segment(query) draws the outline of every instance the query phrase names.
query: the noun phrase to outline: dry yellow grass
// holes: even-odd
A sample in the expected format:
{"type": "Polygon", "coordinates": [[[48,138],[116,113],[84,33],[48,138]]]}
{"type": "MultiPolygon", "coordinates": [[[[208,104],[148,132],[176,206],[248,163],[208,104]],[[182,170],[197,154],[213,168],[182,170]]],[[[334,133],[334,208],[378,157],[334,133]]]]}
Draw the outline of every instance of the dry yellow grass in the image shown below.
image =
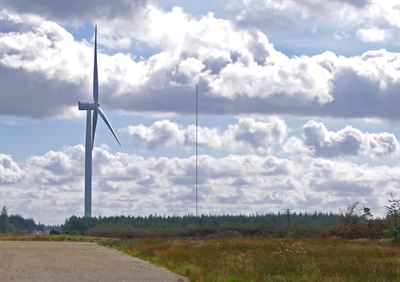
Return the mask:
{"type": "Polygon", "coordinates": [[[60,235],[38,234],[0,234],[0,241],[60,241],[83,242],[96,242],[100,240],[101,240],[101,238],[92,236],[76,235],[60,234],[60,235]]]}
{"type": "Polygon", "coordinates": [[[149,260],[187,277],[194,281],[320,281],[400,281],[400,245],[387,241],[358,240],[354,241],[334,238],[320,239],[265,238],[243,237],[244,238],[226,239],[193,240],[185,239],[152,239],[120,240],[116,239],[101,241],[101,244],[113,247],[132,255],[149,260]]]}
{"type": "Polygon", "coordinates": [[[111,239],[95,237],[70,235],[11,235],[0,236],[0,240],[88,241],[97,242],[102,245],[112,247],[129,254],[152,262],[165,267],[194,281],[237,281],[303,281],[307,282],[320,281],[363,281],[400,281],[400,244],[385,240],[376,241],[370,240],[350,240],[334,238],[275,238],[249,237],[217,239],[183,239],[145,238],[129,240],[111,239]]]}

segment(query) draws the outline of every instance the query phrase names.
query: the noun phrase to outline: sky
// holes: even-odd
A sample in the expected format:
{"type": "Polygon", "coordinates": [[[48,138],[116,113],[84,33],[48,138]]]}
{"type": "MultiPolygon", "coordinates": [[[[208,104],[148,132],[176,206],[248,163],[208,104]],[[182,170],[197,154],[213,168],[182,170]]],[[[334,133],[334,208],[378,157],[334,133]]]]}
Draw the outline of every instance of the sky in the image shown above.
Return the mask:
{"type": "Polygon", "coordinates": [[[100,1],[0,0],[0,205],[6,205],[12,214],[20,214],[48,224],[59,224],[72,214],[82,216],[84,205],[84,163],[85,113],[78,110],[77,101],[92,102],[94,25],[98,25],[99,101],[122,143],[120,148],[103,122],[99,119],[93,152],[93,215],[182,215],[195,213],[195,86],[199,88],[199,140],[198,178],[199,214],[248,214],[283,211],[288,208],[297,212],[344,212],[349,204],[359,201],[358,212],[368,206],[375,216],[384,216],[389,193],[399,194],[400,182],[400,110],[400,0],[229,0],[100,1]]]}

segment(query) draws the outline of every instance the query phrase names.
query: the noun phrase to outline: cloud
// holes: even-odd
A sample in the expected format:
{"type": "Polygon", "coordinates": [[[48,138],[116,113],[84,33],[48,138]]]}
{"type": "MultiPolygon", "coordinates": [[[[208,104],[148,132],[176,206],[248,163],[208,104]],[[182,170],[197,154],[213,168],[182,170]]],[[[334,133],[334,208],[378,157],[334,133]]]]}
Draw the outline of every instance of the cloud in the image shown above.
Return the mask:
{"type": "MultiPolygon", "coordinates": [[[[357,164],[338,159],[312,158],[305,155],[298,159],[294,156],[278,157],[273,155],[232,154],[221,157],[199,155],[199,205],[201,213],[247,213],[277,211],[288,207],[300,211],[337,211],[345,208],[346,204],[361,199],[378,214],[384,214],[384,206],[387,193],[398,187],[399,167],[395,166],[357,164]]],[[[195,156],[184,158],[151,157],[145,158],[135,154],[113,153],[106,147],[95,147],[93,157],[93,211],[95,215],[132,214],[136,215],[155,214],[190,214],[194,209],[195,156]]],[[[3,203],[12,208],[11,212],[17,212],[47,223],[59,223],[72,214],[82,215],[83,211],[84,163],[84,148],[80,144],[57,151],[50,151],[42,155],[30,157],[26,161],[12,165],[18,174],[16,166],[25,172],[26,176],[1,184],[0,195],[3,203]]],[[[10,161],[10,156],[3,157],[0,168],[10,161]]],[[[2,172],[1,176],[7,175],[2,172]]]]}
{"type": "MultiPolygon", "coordinates": [[[[198,19],[186,14],[180,9],[174,9],[167,13],[153,6],[154,11],[161,15],[159,21],[149,23],[148,44],[153,44],[162,50],[148,58],[136,58],[129,54],[117,53],[111,55],[99,53],[100,103],[110,109],[126,112],[147,112],[185,114],[193,113],[194,87],[197,82],[200,90],[199,111],[206,114],[239,114],[243,113],[286,114],[305,116],[361,117],[375,117],[397,120],[400,116],[395,105],[400,103],[398,92],[400,87],[400,54],[384,50],[370,51],[354,57],[338,56],[329,51],[315,56],[288,57],[275,49],[266,36],[258,30],[242,28],[227,20],[216,18],[211,14],[198,19]],[[174,36],[163,31],[158,34],[156,28],[176,14],[180,31],[174,36]]],[[[12,30],[0,34],[0,87],[7,90],[0,93],[3,102],[0,107],[0,114],[40,117],[62,117],[78,115],[76,100],[91,100],[92,47],[85,41],[76,41],[67,31],[57,24],[39,17],[29,18],[20,27],[23,15],[10,14],[2,10],[1,17],[12,30]]]]}
{"type": "Polygon", "coordinates": [[[297,13],[302,19],[313,23],[318,22],[340,25],[351,24],[355,22],[357,15],[368,9],[368,0],[362,1],[338,1],[334,0],[328,2],[320,0],[314,1],[304,1],[300,2],[292,0],[263,0],[256,10],[253,1],[245,1],[244,9],[238,17],[239,21],[245,21],[247,22],[263,20],[264,24],[270,25],[276,23],[275,19],[278,16],[282,18],[282,22],[286,22],[294,25],[297,24],[293,21],[288,20],[292,13],[297,13]],[[261,13],[267,11],[272,12],[272,20],[268,17],[260,17],[261,13]],[[332,13],[333,10],[337,13],[332,13]]]}
{"type": "Polygon", "coordinates": [[[11,155],[0,154],[0,185],[10,184],[17,183],[22,180],[24,176],[24,172],[13,159],[11,155]]]}
{"type": "Polygon", "coordinates": [[[135,126],[131,125],[121,130],[120,131],[128,134],[140,143],[144,144],[148,149],[154,149],[159,146],[170,146],[183,145],[185,142],[185,134],[184,130],[174,123],[167,120],[161,120],[155,122],[149,127],[142,125],[137,125],[135,126]]]}
{"type": "Polygon", "coordinates": [[[337,181],[333,180],[334,181],[327,182],[322,185],[321,184],[318,188],[319,191],[330,191],[339,196],[361,196],[359,195],[367,196],[371,195],[372,191],[371,187],[360,185],[354,182],[341,181],[337,181]]]}
{"type": "Polygon", "coordinates": [[[365,42],[384,42],[390,40],[392,38],[390,30],[384,29],[375,28],[371,27],[373,28],[364,28],[357,31],[357,37],[361,40],[365,42]]]}
{"type": "MultiPolygon", "coordinates": [[[[19,14],[33,14],[48,18],[54,21],[72,23],[79,26],[90,21],[104,27],[101,36],[101,41],[110,47],[127,48],[142,41],[152,45],[172,44],[170,30],[174,30],[175,34],[181,35],[185,33],[186,25],[190,17],[181,7],[173,7],[170,11],[165,11],[160,8],[157,1],[133,1],[123,0],[113,3],[106,1],[75,1],[71,3],[56,3],[50,0],[41,0],[37,1],[19,0],[15,1],[3,0],[3,8],[19,14]]],[[[327,2],[321,0],[313,1],[275,0],[266,0],[262,1],[236,1],[236,8],[241,12],[237,18],[238,23],[247,26],[256,26],[262,30],[274,33],[277,30],[281,32],[297,31],[305,26],[312,31],[320,26],[328,25],[341,29],[354,26],[365,29],[368,25],[381,26],[400,27],[400,22],[398,18],[398,8],[395,1],[363,0],[358,1],[336,0],[327,2]],[[267,12],[268,17],[264,17],[267,12]]]]}
{"type": "MultiPolygon", "coordinates": [[[[209,127],[198,127],[199,148],[241,154],[256,153],[265,155],[280,151],[286,155],[295,155],[323,157],[368,156],[374,158],[382,158],[394,156],[399,152],[400,146],[394,134],[385,132],[373,133],[363,132],[356,128],[349,126],[335,132],[329,131],[323,123],[311,120],[304,124],[303,131],[303,140],[293,136],[288,136],[288,129],[284,120],[274,117],[260,119],[239,117],[236,123],[227,125],[225,129],[209,127]],[[281,146],[280,150],[273,147],[277,144],[281,146]]],[[[119,130],[131,136],[136,144],[147,149],[152,150],[162,147],[173,147],[179,149],[189,149],[195,147],[195,125],[184,126],[168,120],[159,120],[148,126],[142,125],[130,125],[119,130]]]]}
{"type": "Polygon", "coordinates": [[[125,18],[130,17],[136,12],[147,5],[148,1],[142,0],[136,1],[120,0],[114,3],[107,1],[96,0],[92,1],[75,1],[72,3],[60,2],[60,3],[50,0],[36,0],[34,3],[28,0],[3,0],[2,3],[3,8],[9,9],[22,14],[36,14],[50,18],[54,20],[63,20],[76,21],[79,23],[90,20],[103,19],[114,19],[117,17],[121,17],[125,18]]]}
{"type": "MultiPolygon", "coordinates": [[[[225,150],[251,152],[267,152],[273,144],[283,143],[287,135],[288,130],[285,122],[281,119],[272,117],[264,120],[257,120],[253,118],[238,118],[238,123],[229,125],[223,132],[216,128],[198,127],[198,145],[204,148],[225,150]]],[[[154,149],[161,146],[172,146],[185,148],[194,147],[196,139],[196,130],[195,125],[190,125],[185,127],[167,120],[160,120],[147,127],[143,125],[131,125],[120,130],[126,133],[133,138],[139,144],[149,149],[154,149]]]]}
{"type": "Polygon", "coordinates": [[[375,157],[383,157],[393,155],[398,153],[400,146],[394,134],[387,133],[383,132],[379,133],[363,133],[358,129],[351,126],[347,126],[343,129],[336,132],[328,131],[324,124],[313,120],[310,120],[304,125],[303,130],[304,143],[311,149],[316,156],[328,157],[365,155],[375,157]]]}
{"type": "Polygon", "coordinates": [[[28,170],[31,172],[30,176],[33,177],[32,181],[42,185],[57,185],[65,183],[70,183],[76,181],[77,177],[81,177],[83,173],[81,166],[83,162],[84,152],[84,148],[81,146],[77,146],[73,147],[69,147],[63,151],[50,151],[41,156],[34,156],[28,159],[27,166],[28,170]]]}
{"type": "Polygon", "coordinates": [[[312,155],[312,151],[310,147],[304,144],[304,140],[301,139],[293,136],[292,136],[287,139],[287,140],[282,146],[281,151],[282,149],[282,152],[295,158],[302,158],[305,156],[307,157],[312,155]]]}
{"type": "MultiPolygon", "coordinates": [[[[286,40],[290,40],[290,36],[296,37],[297,41],[302,39],[297,37],[320,32],[318,36],[319,40],[327,40],[339,32],[355,33],[360,40],[366,42],[380,42],[389,40],[388,34],[394,34],[399,32],[400,22],[398,19],[399,7],[397,1],[389,1],[369,0],[355,1],[341,0],[325,1],[321,0],[313,1],[277,0],[266,0],[262,1],[244,1],[242,12],[238,15],[237,20],[240,25],[257,27],[276,36],[285,38],[285,32],[289,36],[286,40]],[[264,16],[268,13],[268,17],[264,16]]],[[[303,44],[308,42],[304,40],[303,44]]],[[[311,41],[307,44],[312,44],[311,41]]]]}
{"type": "Polygon", "coordinates": [[[257,120],[253,118],[239,118],[238,122],[237,124],[229,125],[227,129],[224,133],[225,141],[221,142],[224,144],[230,144],[237,151],[245,150],[251,148],[255,152],[263,153],[269,150],[273,144],[282,144],[286,139],[288,131],[286,124],[282,119],[270,117],[264,120],[257,120]]]}
{"type": "Polygon", "coordinates": [[[0,13],[0,18],[14,28],[12,31],[0,34],[0,51],[0,84],[4,90],[1,94],[0,114],[7,115],[36,117],[65,116],[72,112],[71,107],[80,99],[84,99],[84,94],[89,88],[89,75],[92,67],[88,59],[91,52],[89,47],[74,41],[73,36],[55,23],[36,17],[26,17],[14,14],[9,14],[4,9],[0,13]],[[27,25],[32,30],[27,32],[27,25]]]}

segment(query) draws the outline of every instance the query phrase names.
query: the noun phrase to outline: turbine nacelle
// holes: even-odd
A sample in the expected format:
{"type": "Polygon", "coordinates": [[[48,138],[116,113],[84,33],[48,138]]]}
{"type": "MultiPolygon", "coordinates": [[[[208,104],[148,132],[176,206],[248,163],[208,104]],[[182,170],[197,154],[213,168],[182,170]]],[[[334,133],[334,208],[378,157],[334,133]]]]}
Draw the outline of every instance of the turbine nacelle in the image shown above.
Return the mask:
{"type": "Polygon", "coordinates": [[[78,109],[81,110],[96,110],[98,106],[99,106],[101,105],[97,105],[94,103],[83,103],[78,101],[78,109]]]}

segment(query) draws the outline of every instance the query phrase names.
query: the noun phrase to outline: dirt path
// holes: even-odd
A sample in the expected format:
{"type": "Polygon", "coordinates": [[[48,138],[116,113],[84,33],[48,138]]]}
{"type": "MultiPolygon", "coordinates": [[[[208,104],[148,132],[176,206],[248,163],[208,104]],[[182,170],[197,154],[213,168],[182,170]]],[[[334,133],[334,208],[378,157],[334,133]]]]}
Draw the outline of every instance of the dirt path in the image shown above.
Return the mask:
{"type": "Polygon", "coordinates": [[[154,266],[147,262],[129,256],[112,249],[106,248],[93,243],[65,242],[40,242],[0,241],[0,281],[4,282],[9,281],[142,281],[187,281],[186,279],[168,271],[165,269],[154,266]]]}

